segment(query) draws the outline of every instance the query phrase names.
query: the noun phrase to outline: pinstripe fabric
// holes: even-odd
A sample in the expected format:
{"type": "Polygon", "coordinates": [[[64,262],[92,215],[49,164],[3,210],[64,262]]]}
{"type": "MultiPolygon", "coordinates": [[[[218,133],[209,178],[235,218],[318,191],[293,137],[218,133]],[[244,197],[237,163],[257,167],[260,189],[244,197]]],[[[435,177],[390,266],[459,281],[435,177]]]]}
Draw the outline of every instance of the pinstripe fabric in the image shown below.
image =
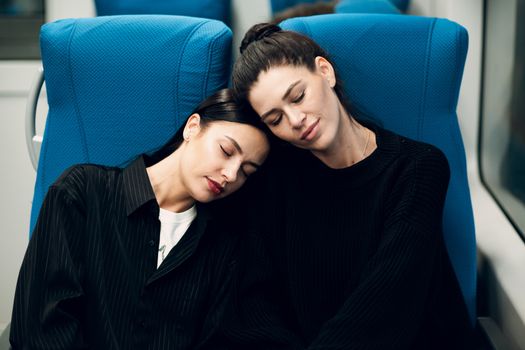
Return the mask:
{"type": "MultiPolygon", "coordinates": [[[[273,283],[274,295],[286,309],[284,319],[310,349],[373,349],[377,350],[410,349],[470,349],[470,328],[467,310],[445,248],[441,224],[445,196],[449,179],[449,170],[446,158],[436,147],[401,137],[371,124],[367,124],[377,135],[378,148],[366,159],[348,168],[332,170],[307,151],[289,147],[273,153],[272,158],[267,160],[269,197],[258,212],[258,216],[264,218],[262,238],[268,248],[277,272],[273,283]]],[[[248,292],[244,297],[250,322],[269,335],[275,332],[268,325],[266,309],[251,300],[248,292]]],[[[244,337],[255,337],[247,330],[244,337]]]]}
{"type": "Polygon", "coordinates": [[[238,244],[238,235],[222,229],[222,225],[203,204],[197,206],[197,217],[179,243],[171,251],[159,269],[156,268],[159,233],[158,207],[141,157],[124,169],[91,165],[76,165],[64,172],[48,191],[20,271],[15,298],[10,339],[14,349],[193,349],[210,335],[221,317],[230,292],[232,276],[236,266],[235,251],[238,244]]]}

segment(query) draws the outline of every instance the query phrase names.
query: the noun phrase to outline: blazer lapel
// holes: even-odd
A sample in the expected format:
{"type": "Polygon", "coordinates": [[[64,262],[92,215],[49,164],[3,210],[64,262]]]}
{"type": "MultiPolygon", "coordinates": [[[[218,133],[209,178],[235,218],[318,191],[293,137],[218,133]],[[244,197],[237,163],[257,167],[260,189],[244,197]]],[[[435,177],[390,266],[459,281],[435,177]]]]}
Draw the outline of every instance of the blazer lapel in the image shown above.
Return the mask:
{"type": "Polygon", "coordinates": [[[159,267],[147,281],[146,285],[148,285],[159,279],[178,267],[186,261],[190,257],[191,257],[197,248],[200,240],[206,229],[208,221],[210,218],[208,211],[200,205],[197,205],[197,216],[191,224],[187,231],[178,243],[178,244],[173,247],[166,258],[159,267]]]}

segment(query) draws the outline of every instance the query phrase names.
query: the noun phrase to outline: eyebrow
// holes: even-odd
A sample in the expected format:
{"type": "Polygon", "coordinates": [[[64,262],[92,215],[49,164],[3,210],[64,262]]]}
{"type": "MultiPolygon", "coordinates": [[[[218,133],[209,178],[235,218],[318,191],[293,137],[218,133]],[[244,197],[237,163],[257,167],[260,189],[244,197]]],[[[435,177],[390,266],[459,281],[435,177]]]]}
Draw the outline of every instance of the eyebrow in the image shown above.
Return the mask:
{"type": "MultiPolygon", "coordinates": [[[[281,99],[284,101],[290,94],[295,86],[299,84],[301,82],[301,78],[290,85],[281,99]]],[[[276,111],[276,108],[274,108],[260,116],[262,120],[263,120],[276,111]]]]}
{"type": "Polygon", "coordinates": [[[288,97],[291,92],[293,88],[301,82],[300,78],[299,80],[298,80],[290,85],[286,91],[282,98],[283,101],[288,97]]]}
{"type": "Polygon", "coordinates": [[[242,149],[235,139],[232,138],[226,135],[224,136],[231,141],[234,146],[238,151],[241,154],[243,154],[243,150],[242,149]]]}
{"type": "MultiPolygon", "coordinates": [[[[226,138],[231,141],[234,146],[239,152],[241,154],[243,154],[243,150],[242,149],[235,139],[232,138],[226,135],[225,136],[226,138]]],[[[261,165],[251,161],[247,161],[246,164],[250,164],[251,165],[258,169],[259,169],[261,165]]]]}

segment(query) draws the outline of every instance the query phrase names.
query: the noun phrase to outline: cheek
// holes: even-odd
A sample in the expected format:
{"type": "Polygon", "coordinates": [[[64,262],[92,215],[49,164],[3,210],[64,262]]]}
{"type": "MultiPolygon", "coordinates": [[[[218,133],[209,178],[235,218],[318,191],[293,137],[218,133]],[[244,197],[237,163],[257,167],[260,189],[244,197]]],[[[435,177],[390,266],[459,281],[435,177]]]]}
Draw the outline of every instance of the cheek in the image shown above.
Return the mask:
{"type": "Polygon", "coordinates": [[[186,172],[195,176],[210,175],[213,170],[217,168],[217,164],[219,161],[218,154],[213,153],[213,149],[206,145],[199,145],[199,147],[193,148],[186,158],[184,166],[186,168],[186,172]]]}
{"type": "Polygon", "coordinates": [[[291,135],[291,127],[287,125],[287,121],[283,120],[279,126],[280,127],[275,127],[271,129],[271,131],[274,135],[280,139],[286,140],[290,139],[291,135]]]}
{"type": "Polygon", "coordinates": [[[334,91],[326,81],[322,80],[317,83],[311,94],[308,99],[307,103],[308,103],[309,107],[317,110],[321,110],[326,108],[332,101],[335,94],[334,91]]]}
{"type": "Polygon", "coordinates": [[[233,191],[237,191],[238,190],[243,186],[246,181],[246,179],[243,179],[236,181],[235,185],[232,188],[233,191]]]}
{"type": "Polygon", "coordinates": [[[330,108],[330,107],[332,103],[332,98],[331,94],[325,91],[321,94],[321,92],[318,97],[315,101],[315,108],[319,111],[325,111],[330,108]]]}
{"type": "Polygon", "coordinates": [[[222,194],[221,198],[223,198],[232,194],[239,190],[243,185],[245,182],[245,180],[239,180],[234,183],[235,184],[230,184],[230,186],[227,192],[222,194]]]}
{"type": "Polygon", "coordinates": [[[213,143],[204,143],[195,155],[193,161],[197,166],[214,167],[219,160],[218,148],[219,146],[213,143]]]}

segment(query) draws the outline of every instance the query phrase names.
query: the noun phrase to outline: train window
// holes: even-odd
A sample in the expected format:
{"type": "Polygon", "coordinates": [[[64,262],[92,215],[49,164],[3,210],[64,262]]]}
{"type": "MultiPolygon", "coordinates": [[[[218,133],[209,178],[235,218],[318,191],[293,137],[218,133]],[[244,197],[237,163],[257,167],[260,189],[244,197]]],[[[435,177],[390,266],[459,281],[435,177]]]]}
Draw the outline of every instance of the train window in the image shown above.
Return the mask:
{"type": "Polygon", "coordinates": [[[0,0],[0,59],[7,60],[30,59],[40,59],[39,42],[39,35],[40,27],[44,22],[44,0],[0,0]]]}
{"type": "Polygon", "coordinates": [[[482,91],[480,143],[480,163],[482,178],[484,183],[525,240],[525,225],[525,0],[500,1],[496,0],[485,0],[483,80],[482,91]]]}

